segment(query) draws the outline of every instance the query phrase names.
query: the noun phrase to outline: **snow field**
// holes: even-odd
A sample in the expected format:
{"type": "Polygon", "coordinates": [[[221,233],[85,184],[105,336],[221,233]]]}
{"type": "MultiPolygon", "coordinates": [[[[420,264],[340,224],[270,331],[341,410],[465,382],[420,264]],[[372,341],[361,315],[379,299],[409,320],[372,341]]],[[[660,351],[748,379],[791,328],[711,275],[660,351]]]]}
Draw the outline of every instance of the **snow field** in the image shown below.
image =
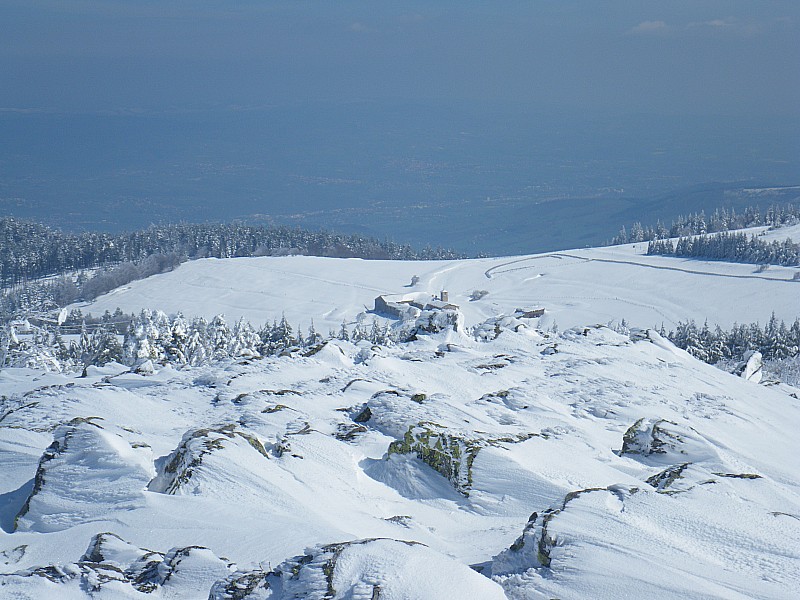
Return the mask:
{"type": "Polygon", "coordinates": [[[293,326],[307,329],[312,319],[318,332],[337,331],[342,323],[374,318],[367,312],[373,309],[375,297],[382,294],[402,294],[414,291],[435,295],[445,289],[464,314],[467,325],[475,325],[499,313],[512,314],[516,308],[546,308],[539,327],[546,330],[555,323],[562,329],[580,325],[625,321],[639,327],[665,326],[667,330],[688,319],[729,328],[733,323],[766,322],[774,310],[777,317],[791,323],[800,311],[800,284],[791,280],[797,268],[773,267],[759,274],[755,265],[689,260],[645,255],[646,243],[568,251],[541,255],[440,262],[367,261],[359,259],[334,259],[303,256],[197,260],[185,263],[174,271],[132,283],[79,308],[96,315],[119,308],[129,313],[145,308],[208,318],[223,313],[230,323],[242,316],[256,326],[285,316],[293,326]],[[469,300],[474,290],[486,290],[489,294],[477,301],[469,300]],[[420,277],[418,285],[409,287],[413,275],[420,277]]]}

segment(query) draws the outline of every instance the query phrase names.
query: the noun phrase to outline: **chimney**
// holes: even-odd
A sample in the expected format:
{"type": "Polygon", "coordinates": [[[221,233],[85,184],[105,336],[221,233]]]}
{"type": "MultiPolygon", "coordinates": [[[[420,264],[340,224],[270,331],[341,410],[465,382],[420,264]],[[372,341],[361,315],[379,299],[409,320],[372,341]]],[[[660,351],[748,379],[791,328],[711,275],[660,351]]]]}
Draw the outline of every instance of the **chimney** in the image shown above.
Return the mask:
{"type": "Polygon", "coordinates": [[[443,302],[449,302],[449,294],[447,291],[443,290],[440,293],[440,300],[443,302]]]}

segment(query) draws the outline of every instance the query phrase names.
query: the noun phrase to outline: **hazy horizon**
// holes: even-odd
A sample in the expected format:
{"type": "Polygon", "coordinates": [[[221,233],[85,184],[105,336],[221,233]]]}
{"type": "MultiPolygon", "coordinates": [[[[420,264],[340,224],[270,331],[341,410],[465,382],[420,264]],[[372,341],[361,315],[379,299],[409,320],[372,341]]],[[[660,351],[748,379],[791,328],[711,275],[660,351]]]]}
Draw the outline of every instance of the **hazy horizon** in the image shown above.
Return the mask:
{"type": "Polygon", "coordinates": [[[476,105],[509,103],[616,114],[800,115],[799,41],[800,7],[796,2],[730,0],[596,3],[585,0],[566,3],[513,1],[490,5],[480,2],[373,2],[349,0],[332,4],[303,1],[238,2],[233,6],[202,0],[162,2],[6,0],[0,10],[4,25],[0,50],[2,79],[17,82],[0,90],[0,107],[84,111],[129,108],[157,109],[222,105],[255,105],[314,100],[330,102],[383,99],[467,101],[476,105]]]}
{"type": "Polygon", "coordinates": [[[11,83],[0,87],[0,214],[36,218],[71,229],[130,229],[156,221],[242,219],[358,231],[417,243],[450,237],[472,250],[494,243],[515,251],[531,248],[525,237],[548,240],[554,226],[536,217],[575,219],[569,208],[604,217],[583,220],[574,243],[593,243],[633,216],[653,220],[693,208],[713,209],[721,200],[712,194],[691,204],[681,190],[708,184],[798,185],[800,176],[800,4],[786,1],[628,2],[508,2],[490,5],[478,2],[244,2],[229,6],[202,0],[163,2],[6,0],[0,8],[0,80],[11,83]],[[579,202],[548,212],[536,207],[553,200],[579,202]],[[674,206],[658,206],[654,199],[676,198],[674,206]],[[461,213],[466,211],[483,224],[482,232],[461,213]],[[448,223],[447,233],[436,233],[439,219],[448,223]]]}

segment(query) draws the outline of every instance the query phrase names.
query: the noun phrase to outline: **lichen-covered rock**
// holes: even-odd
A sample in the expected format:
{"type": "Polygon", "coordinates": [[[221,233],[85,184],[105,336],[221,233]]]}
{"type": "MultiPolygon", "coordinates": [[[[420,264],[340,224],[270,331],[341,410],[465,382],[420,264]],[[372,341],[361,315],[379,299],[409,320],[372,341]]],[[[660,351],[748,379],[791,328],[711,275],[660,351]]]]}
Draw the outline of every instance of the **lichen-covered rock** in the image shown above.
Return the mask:
{"type": "MultiPolygon", "coordinates": [[[[269,452],[257,437],[240,429],[234,423],[212,428],[203,428],[191,430],[184,435],[179,445],[167,458],[159,473],[147,486],[150,491],[168,494],[186,493],[191,482],[206,460],[209,454],[222,450],[227,447],[234,448],[240,451],[249,449],[265,458],[269,458],[269,452]]],[[[198,491],[195,485],[192,493],[198,491]]]]}
{"type": "Polygon", "coordinates": [[[450,433],[444,428],[433,423],[421,423],[408,428],[403,440],[394,441],[388,448],[388,455],[397,454],[413,454],[450,481],[458,491],[467,496],[472,483],[471,466],[484,442],[477,440],[472,440],[450,433]]]}
{"type": "Polygon", "coordinates": [[[618,452],[620,456],[628,456],[649,464],[658,465],[673,465],[691,462],[714,461],[718,460],[718,454],[703,437],[690,427],[665,419],[650,419],[640,418],[623,435],[622,449],[618,452]]]}
{"type": "Polygon", "coordinates": [[[472,466],[481,448],[502,443],[517,443],[528,440],[536,434],[525,434],[511,435],[499,438],[468,437],[464,434],[453,432],[442,426],[431,422],[422,422],[409,427],[402,439],[391,443],[387,452],[387,457],[396,454],[410,454],[414,455],[450,481],[457,491],[467,497],[472,486],[472,466]]]}

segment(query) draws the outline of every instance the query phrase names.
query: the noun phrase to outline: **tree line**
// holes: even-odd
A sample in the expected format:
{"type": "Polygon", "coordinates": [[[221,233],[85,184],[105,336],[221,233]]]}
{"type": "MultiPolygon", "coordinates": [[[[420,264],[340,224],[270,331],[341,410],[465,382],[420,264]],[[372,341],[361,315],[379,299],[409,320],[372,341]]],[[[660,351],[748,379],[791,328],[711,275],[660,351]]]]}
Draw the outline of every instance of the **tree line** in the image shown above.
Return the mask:
{"type": "Polygon", "coordinates": [[[184,260],[208,257],[222,258],[298,254],[334,257],[354,257],[370,259],[427,260],[465,258],[454,250],[428,247],[418,250],[406,245],[355,234],[347,235],[285,227],[254,226],[236,223],[226,224],[192,224],[188,223],[154,226],[133,232],[117,234],[97,232],[65,233],[38,223],[8,217],[0,219],[0,286],[5,287],[38,278],[69,272],[115,266],[125,263],[138,265],[151,256],[177,256],[184,260]]]}
{"type": "MultiPolygon", "coordinates": [[[[199,317],[188,319],[181,315],[169,316],[159,311],[142,310],[138,315],[126,315],[118,309],[114,314],[106,312],[100,319],[82,315],[79,310],[73,310],[60,325],[41,322],[30,326],[30,333],[18,334],[19,325],[7,324],[0,329],[0,367],[24,367],[66,371],[82,370],[91,365],[101,366],[112,361],[134,367],[147,361],[177,367],[202,365],[222,360],[297,353],[314,354],[326,340],[337,339],[383,346],[412,340],[419,330],[415,325],[406,323],[393,327],[386,322],[360,321],[352,325],[342,323],[338,331],[318,332],[312,322],[306,330],[291,326],[285,317],[256,329],[243,318],[230,325],[221,314],[210,320],[199,317]]],[[[661,335],[699,359],[710,364],[741,360],[747,351],[758,350],[767,361],[782,361],[800,356],[800,317],[788,326],[773,315],[763,327],[757,323],[735,324],[728,330],[704,324],[700,327],[693,321],[679,322],[674,330],[667,331],[661,326],[661,335]]],[[[628,332],[624,320],[616,330],[628,332]]]]}
{"type": "Polygon", "coordinates": [[[741,232],[723,232],[718,234],[690,237],[682,237],[675,243],[668,239],[653,240],[648,243],[647,254],[697,258],[767,265],[800,266],[800,245],[789,239],[768,242],[760,239],[754,235],[749,236],[741,232]]]}
{"type": "Polygon", "coordinates": [[[661,333],[678,347],[684,349],[697,358],[713,365],[722,360],[740,360],[748,350],[760,351],[764,358],[770,360],[778,360],[795,357],[800,353],[800,319],[796,319],[789,327],[784,321],[778,321],[774,313],[763,328],[757,323],[747,324],[734,324],[730,330],[723,330],[718,326],[710,328],[707,322],[699,327],[693,320],[678,323],[675,330],[667,332],[662,328],[661,333]]]}
{"type": "Polygon", "coordinates": [[[401,329],[391,330],[388,324],[374,321],[370,323],[342,324],[338,331],[331,331],[324,336],[316,331],[313,321],[306,331],[292,327],[284,317],[257,329],[243,318],[230,325],[221,314],[208,321],[201,317],[188,319],[179,314],[171,317],[160,311],[143,310],[137,315],[124,315],[119,309],[114,314],[106,313],[101,319],[83,318],[78,326],[74,321],[82,316],[75,310],[62,325],[42,323],[6,324],[0,331],[0,368],[9,367],[41,368],[59,371],[74,371],[113,362],[134,367],[150,360],[154,364],[171,365],[175,367],[196,366],[227,359],[250,358],[296,352],[313,353],[327,339],[341,339],[356,343],[365,340],[374,345],[384,345],[405,339],[407,331],[401,329]],[[17,333],[19,328],[31,330],[24,334],[17,333]]]}
{"type": "Polygon", "coordinates": [[[701,235],[760,226],[778,227],[794,225],[800,222],[800,205],[787,203],[783,205],[770,205],[763,214],[758,206],[751,206],[738,213],[733,209],[718,208],[708,217],[704,211],[677,217],[668,228],[659,221],[655,226],[644,226],[639,222],[634,222],[629,231],[623,226],[618,234],[608,244],[615,245],[673,238],[701,235]]]}

